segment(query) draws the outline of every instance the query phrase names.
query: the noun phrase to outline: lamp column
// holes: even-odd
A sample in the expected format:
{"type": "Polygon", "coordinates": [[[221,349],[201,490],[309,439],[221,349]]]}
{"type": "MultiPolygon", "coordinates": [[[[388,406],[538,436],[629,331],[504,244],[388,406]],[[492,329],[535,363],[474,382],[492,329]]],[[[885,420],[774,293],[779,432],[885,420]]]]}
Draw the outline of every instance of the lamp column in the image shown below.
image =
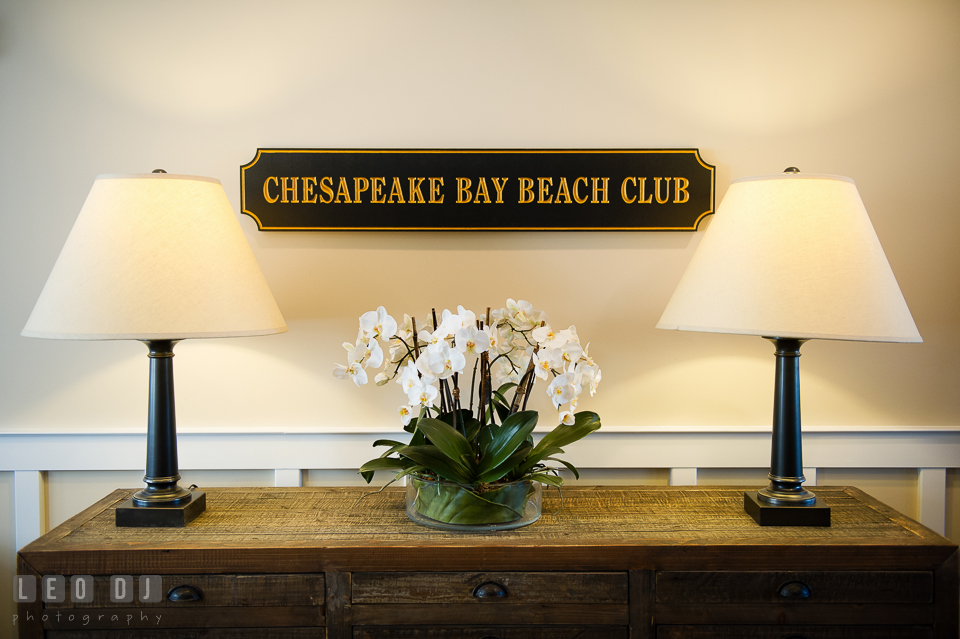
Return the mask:
{"type": "Polygon", "coordinates": [[[805,340],[774,338],[766,338],[775,344],[776,367],[773,428],[771,458],[770,485],[760,491],[758,496],[761,501],[775,505],[812,505],[817,498],[801,485],[805,479],[802,472],[801,413],[799,378],[799,350],[805,340]]]}
{"type": "Polygon", "coordinates": [[[805,339],[765,337],[775,345],[776,366],[772,441],[771,454],[770,484],[764,489],[744,493],[744,509],[761,526],[830,526],[830,509],[818,500],[814,494],[803,487],[804,478],[802,456],[799,364],[800,348],[805,339]]]}
{"type": "Polygon", "coordinates": [[[145,488],[135,493],[133,497],[116,508],[116,525],[120,527],[183,527],[205,510],[205,493],[201,491],[190,491],[179,486],[180,475],[178,465],[173,368],[173,349],[178,340],[142,340],[148,348],[150,365],[146,473],[144,477],[145,488]]]}
{"type": "Polygon", "coordinates": [[[148,348],[150,360],[148,434],[145,482],[147,486],[132,497],[137,506],[149,506],[155,504],[180,504],[190,499],[190,492],[177,484],[180,478],[178,467],[174,387],[173,376],[173,348],[178,341],[172,340],[150,340],[144,342],[148,348]]]}

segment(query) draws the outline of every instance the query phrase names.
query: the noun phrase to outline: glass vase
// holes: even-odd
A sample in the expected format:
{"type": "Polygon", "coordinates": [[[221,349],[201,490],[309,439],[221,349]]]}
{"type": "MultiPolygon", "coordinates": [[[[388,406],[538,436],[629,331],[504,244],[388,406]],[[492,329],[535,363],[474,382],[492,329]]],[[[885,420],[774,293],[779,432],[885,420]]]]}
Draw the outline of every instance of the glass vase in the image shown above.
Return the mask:
{"type": "Polygon", "coordinates": [[[423,525],[446,530],[473,532],[481,532],[513,529],[531,524],[540,518],[542,505],[542,483],[529,480],[490,484],[486,484],[481,487],[456,483],[445,480],[433,480],[411,476],[407,476],[406,495],[406,511],[411,520],[423,525]]]}

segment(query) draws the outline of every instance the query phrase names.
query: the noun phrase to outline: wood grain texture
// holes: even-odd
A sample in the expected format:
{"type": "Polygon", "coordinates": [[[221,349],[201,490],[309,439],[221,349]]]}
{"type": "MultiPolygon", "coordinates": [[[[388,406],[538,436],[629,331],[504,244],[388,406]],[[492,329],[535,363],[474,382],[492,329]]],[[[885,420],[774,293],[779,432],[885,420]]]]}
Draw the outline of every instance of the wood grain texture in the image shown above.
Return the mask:
{"type": "Polygon", "coordinates": [[[652,639],[655,635],[655,620],[654,616],[656,592],[656,574],[652,571],[629,571],[629,592],[630,626],[631,639],[652,639]]]}
{"type": "MultiPolygon", "coordinates": [[[[63,632],[96,632],[84,637],[271,637],[286,626],[295,639],[325,635],[329,639],[529,637],[533,639],[774,636],[839,637],[957,637],[960,591],[956,545],[854,488],[818,487],[818,496],[834,509],[831,528],[759,527],[742,509],[742,488],[678,487],[577,487],[564,489],[563,510],[555,490],[546,491],[543,518],[529,527],[496,533],[458,534],[418,526],[405,517],[403,490],[370,491],[356,488],[207,488],[208,510],[184,529],[115,528],[112,509],[133,491],[120,489],[20,551],[18,569],[32,575],[94,575],[103,586],[110,575],[162,575],[166,586],[194,575],[206,599],[186,605],[124,608],[110,603],[99,590],[94,608],[48,608],[46,612],[135,612],[168,615],[161,627],[129,628],[134,634],[115,635],[116,626],[46,626],[50,636],[70,637],[63,632]],[[808,582],[815,595],[808,600],[781,601],[775,593],[782,579],[808,582]],[[510,592],[506,600],[476,601],[471,594],[478,581],[499,581],[510,592]]],[[[36,623],[21,636],[42,637],[43,628],[36,623]]],[[[20,609],[33,614],[44,609],[33,603],[20,609]]]]}
{"type": "Polygon", "coordinates": [[[47,635],[49,639],[326,639],[326,630],[322,628],[257,628],[253,629],[231,628],[158,630],[96,630],[52,631],[47,635]]]}
{"type": "Polygon", "coordinates": [[[865,626],[858,627],[813,625],[792,627],[776,626],[745,625],[741,626],[659,626],[656,639],[783,639],[787,637],[796,637],[806,639],[933,639],[933,629],[923,627],[865,626]]]}
{"type": "Polygon", "coordinates": [[[478,627],[452,626],[442,627],[361,627],[354,629],[353,639],[632,639],[627,628],[619,627],[594,627],[572,626],[564,627],[494,626],[478,627]]]}
{"type": "Polygon", "coordinates": [[[823,603],[860,603],[869,604],[892,603],[932,603],[934,594],[933,572],[889,571],[840,571],[818,572],[744,571],[686,572],[663,571],[656,574],[656,599],[658,603],[694,601],[706,604],[717,603],[770,603],[800,605],[823,603]],[[805,598],[787,598],[779,593],[780,587],[790,582],[801,582],[808,587],[809,596],[805,598]]]}
{"type": "MultiPolygon", "coordinates": [[[[17,603],[17,619],[14,625],[20,639],[42,639],[44,630],[42,623],[43,605],[38,596],[33,603],[17,603]]],[[[18,555],[17,562],[17,576],[32,576],[38,585],[41,581],[41,575],[34,570],[22,557],[18,555]]]]}
{"type": "Polygon", "coordinates": [[[296,572],[414,570],[427,565],[430,570],[647,570],[663,568],[713,570],[749,567],[790,570],[856,569],[866,562],[874,569],[933,569],[950,556],[955,545],[854,489],[818,487],[818,495],[834,509],[831,528],[761,528],[742,510],[742,489],[693,487],[574,487],[565,489],[563,510],[555,490],[545,491],[544,516],[533,526],[492,534],[459,534],[420,527],[405,517],[403,490],[388,489],[379,494],[355,488],[323,488],[208,489],[208,510],[182,529],[116,529],[111,506],[129,496],[130,491],[119,491],[20,551],[27,562],[41,574],[134,574],[296,572]]]}
{"type": "Polygon", "coordinates": [[[791,605],[751,604],[721,605],[692,603],[665,605],[658,604],[655,609],[655,617],[658,624],[824,624],[847,625],[891,624],[906,625],[933,625],[935,617],[934,607],[930,605],[887,604],[881,605],[853,604],[840,605],[830,604],[795,604],[791,605]]]}
{"type": "Polygon", "coordinates": [[[410,573],[353,573],[352,604],[393,603],[450,603],[484,605],[495,605],[509,603],[628,603],[627,573],[575,573],[558,571],[522,573],[514,572],[456,572],[439,574],[432,572],[410,573]],[[492,582],[503,586],[504,598],[479,598],[473,594],[476,587],[492,582]]]}
{"type": "Polygon", "coordinates": [[[382,604],[378,605],[355,605],[351,608],[354,625],[449,625],[454,624],[489,625],[501,623],[540,625],[551,624],[621,625],[626,626],[629,620],[627,605],[595,604],[501,604],[483,605],[461,604],[382,604]]]}
{"type": "Polygon", "coordinates": [[[149,603],[138,601],[136,595],[130,603],[115,603],[110,600],[110,576],[94,576],[93,601],[88,603],[74,603],[68,597],[63,603],[47,603],[47,608],[79,609],[88,608],[119,607],[150,609],[155,608],[172,608],[176,609],[230,606],[323,606],[325,599],[324,574],[285,574],[261,575],[162,575],[162,592],[167,593],[173,588],[186,585],[195,588],[203,595],[200,601],[170,601],[165,598],[161,602],[149,603]]]}

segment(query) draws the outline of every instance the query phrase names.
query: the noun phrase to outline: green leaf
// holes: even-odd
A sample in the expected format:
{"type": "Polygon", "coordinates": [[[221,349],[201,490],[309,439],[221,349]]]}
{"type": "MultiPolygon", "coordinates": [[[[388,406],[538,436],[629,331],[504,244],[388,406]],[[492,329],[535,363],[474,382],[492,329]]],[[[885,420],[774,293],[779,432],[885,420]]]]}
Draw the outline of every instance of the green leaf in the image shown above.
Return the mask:
{"type": "Polygon", "coordinates": [[[484,472],[478,471],[478,481],[484,483],[488,483],[497,481],[501,479],[517,467],[526,457],[532,448],[525,440],[518,449],[501,463],[489,470],[484,472]]]}
{"type": "Polygon", "coordinates": [[[554,475],[543,473],[539,473],[528,476],[527,479],[538,481],[542,483],[558,487],[563,486],[563,479],[554,475]]]}
{"type": "Polygon", "coordinates": [[[402,456],[406,457],[414,462],[427,468],[442,478],[452,481],[467,484],[473,483],[474,479],[472,472],[459,461],[452,459],[446,455],[437,447],[433,445],[423,445],[419,446],[409,446],[397,452],[402,456]]]}
{"type": "Polygon", "coordinates": [[[391,440],[382,439],[380,440],[376,440],[373,444],[374,447],[379,446],[391,446],[388,450],[381,454],[380,457],[384,458],[396,452],[400,449],[408,445],[408,444],[402,442],[391,440]]]}
{"type": "Polygon", "coordinates": [[[413,465],[410,461],[401,459],[381,457],[367,462],[361,466],[358,472],[364,479],[369,484],[374,476],[374,472],[380,470],[403,470],[413,465]]]}
{"type": "Polygon", "coordinates": [[[481,451],[482,455],[477,473],[481,476],[500,466],[509,457],[523,444],[533,431],[537,423],[538,415],[536,411],[523,411],[510,416],[502,424],[494,433],[489,445],[481,451]]]}
{"type": "Polygon", "coordinates": [[[482,426],[481,422],[471,416],[464,423],[464,432],[465,438],[473,444],[474,440],[476,440],[482,426]]]}
{"type": "Polygon", "coordinates": [[[527,496],[528,487],[521,484],[517,484],[484,492],[479,494],[463,486],[434,482],[425,482],[415,479],[413,481],[418,490],[415,506],[418,511],[425,516],[438,521],[455,524],[473,524],[504,523],[514,521],[520,518],[527,496]]]}
{"type": "Polygon", "coordinates": [[[410,422],[402,428],[407,432],[412,433],[416,432],[415,431],[418,418],[412,418],[410,422]]]}
{"type": "Polygon", "coordinates": [[[561,459],[553,457],[545,457],[543,461],[553,461],[558,462],[564,465],[569,470],[572,472],[576,479],[580,479],[579,472],[573,464],[561,459]]]}
{"type": "Polygon", "coordinates": [[[462,433],[443,421],[428,418],[419,420],[418,430],[424,434],[434,446],[451,460],[456,462],[464,468],[468,476],[472,476],[475,466],[474,452],[472,446],[462,433]]]}
{"type": "Polygon", "coordinates": [[[586,411],[575,414],[575,421],[573,425],[560,424],[544,437],[531,452],[527,459],[518,467],[517,472],[522,475],[526,473],[543,459],[549,456],[563,453],[561,447],[580,439],[599,429],[601,425],[599,416],[595,413],[586,411]]]}
{"type": "Polygon", "coordinates": [[[408,444],[401,442],[393,440],[384,439],[380,439],[375,441],[372,445],[374,447],[387,445],[385,446],[394,446],[399,445],[404,446],[408,444]]]}

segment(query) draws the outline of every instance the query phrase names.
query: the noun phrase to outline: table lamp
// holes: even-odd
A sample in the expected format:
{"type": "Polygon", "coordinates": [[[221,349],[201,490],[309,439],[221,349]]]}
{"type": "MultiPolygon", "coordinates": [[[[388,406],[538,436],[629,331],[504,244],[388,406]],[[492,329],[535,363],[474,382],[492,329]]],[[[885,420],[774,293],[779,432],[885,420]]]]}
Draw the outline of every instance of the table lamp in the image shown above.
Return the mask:
{"type": "Polygon", "coordinates": [[[184,526],[206,508],[205,493],[179,487],[172,360],[174,344],[183,339],[267,335],[288,330],[220,182],[213,178],[168,174],[159,170],[149,174],[100,175],[96,179],[21,335],[32,337],[86,340],[138,339],[148,346],[150,367],[147,448],[145,487],[116,509],[116,526],[155,527],[184,526]]]}
{"type": "Polygon", "coordinates": [[[744,509],[761,525],[830,526],[830,509],[803,486],[799,377],[800,346],[809,339],[824,339],[887,342],[918,342],[922,341],[853,181],[841,176],[803,174],[791,166],[783,174],[739,179],[733,181],[659,322],[657,328],[761,336],[775,344],[776,367],[770,483],[765,489],[744,493],[744,509]]]}

